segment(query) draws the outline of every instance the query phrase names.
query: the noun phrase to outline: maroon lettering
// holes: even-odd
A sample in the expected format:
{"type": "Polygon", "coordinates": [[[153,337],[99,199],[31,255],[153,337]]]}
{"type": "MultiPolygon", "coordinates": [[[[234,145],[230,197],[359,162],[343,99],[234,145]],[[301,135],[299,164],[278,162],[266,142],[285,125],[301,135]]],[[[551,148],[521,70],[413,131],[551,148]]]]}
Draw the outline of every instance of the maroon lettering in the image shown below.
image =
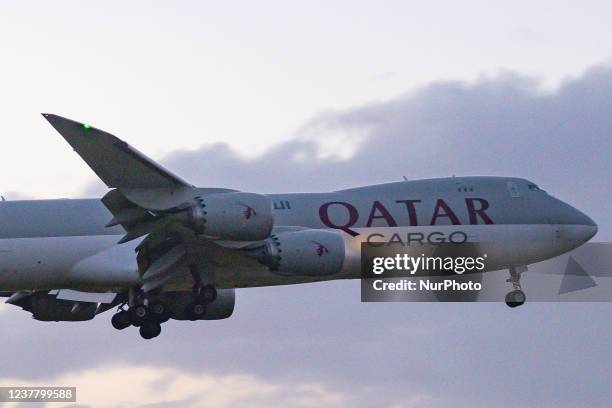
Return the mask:
{"type": "Polygon", "coordinates": [[[431,220],[430,225],[436,225],[437,219],[442,217],[449,218],[453,225],[461,225],[461,224],[458,218],[447,204],[442,199],[438,199],[435,206],[434,213],[431,220]]]}
{"type": "Polygon", "coordinates": [[[404,203],[408,212],[409,218],[410,226],[417,226],[418,224],[417,216],[415,207],[415,203],[419,203],[422,201],[420,200],[397,200],[396,203],[404,203]]]}
{"type": "Polygon", "coordinates": [[[393,217],[382,203],[378,201],[374,201],[371,210],[366,226],[371,228],[374,219],[384,219],[388,226],[396,228],[397,224],[393,217]]]}
{"type": "Polygon", "coordinates": [[[470,224],[478,224],[478,216],[486,224],[494,224],[493,220],[487,215],[485,211],[489,208],[489,204],[486,200],[478,198],[466,198],[465,200],[467,207],[469,218],[470,224]],[[476,209],[475,202],[479,202],[479,207],[476,209]]]}
{"type": "Polygon", "coordinates": [[[359,215],[357,209],[352,205],[348,203],[344,202],[329,202],[322,205],[319,209],[319,215],[322,223],[328,227],[341,230],[354,237],[360,234],[350,229],[358,221],[359,215]],[[331,205],[340,205],[346,208],[348,212],[348,221],[342,225],[334,224],[330,219],[328,211],[331,205]]]}

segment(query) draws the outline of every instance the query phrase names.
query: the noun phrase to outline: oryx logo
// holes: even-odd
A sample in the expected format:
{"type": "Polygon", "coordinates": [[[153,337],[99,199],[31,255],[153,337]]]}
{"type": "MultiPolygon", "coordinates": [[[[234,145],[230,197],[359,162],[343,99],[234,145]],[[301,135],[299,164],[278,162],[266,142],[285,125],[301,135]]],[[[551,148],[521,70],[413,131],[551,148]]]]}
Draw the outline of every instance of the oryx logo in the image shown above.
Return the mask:
{"type": "Polygon", "coordinates": [[[242,211],[242,213],[247,220],[251,218],[253,216],[257,215],[256,211],[250,206],[246,204],[242,203],[239,204],[245,208],[242,211]]]}
{"type": "Polygon", "coordinates": [[[329,253],[329,251],[327,247],[321,243],[316,241],[311,241],[315,244],[316,248],[316,254],[320,257],[324,255],[325,254],[329,253]]]}

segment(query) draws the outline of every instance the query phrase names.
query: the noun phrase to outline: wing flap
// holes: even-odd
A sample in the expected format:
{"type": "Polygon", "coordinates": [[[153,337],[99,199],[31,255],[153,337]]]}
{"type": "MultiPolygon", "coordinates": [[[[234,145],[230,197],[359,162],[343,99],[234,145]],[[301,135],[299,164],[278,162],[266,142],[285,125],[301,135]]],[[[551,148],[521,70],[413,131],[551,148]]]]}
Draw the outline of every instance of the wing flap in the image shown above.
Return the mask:
{"type": "Polygon", "coordinates": [[[67,289],[63,289],[58,291],[56,298],[63,300],[67,300],[76,302],[99,303],[105,303],[112,304],[117,296],[117,293],[107,292],[102,293],[84,292],[67,289]]]}

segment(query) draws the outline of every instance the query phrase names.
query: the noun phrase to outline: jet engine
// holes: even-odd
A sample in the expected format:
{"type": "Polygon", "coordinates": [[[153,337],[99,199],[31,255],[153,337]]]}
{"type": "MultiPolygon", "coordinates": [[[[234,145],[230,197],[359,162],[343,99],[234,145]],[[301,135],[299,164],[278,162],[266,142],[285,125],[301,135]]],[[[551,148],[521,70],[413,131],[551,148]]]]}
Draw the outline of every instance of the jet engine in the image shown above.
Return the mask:
{"type": "Polygon", "coordinates": [[[43,292],[36,292],[14,303],[16,305],[27,311],[31,312],[34,319],[42,321],[81,321],[90,320],[96,315],[97,304],[88,302],[77,302],[69,300],[57,299],[55,295],[51,295],[43,292]]]}
{"type": "MultiPolygon", "coordinates": [[[[228,318],[232,315],[235,304],[235,289],[217,289],[217,296],[214,301],[206,305],[206,312],[202,320],[218,320],[228,318]]],[[[189,319],[185,312],[187,305],[193,301],[193,295],[188,292],[166,292],[159,298],[168,305],[171,311],[171,318],[177,320],[187,320],[189,319]]]]}
{"type": "Polygon", "coordinates": [[[249,249],[250,255],[268,267],[271,271],[280,275],[323,276],[336,274],[340,272],[345,258],[345,246],[343,238],[338,232],[311,229],[298,231],[282,233],[272,236],[261,243],[253,246],[249,249]]]}
{"type": "Polygon", "coordinates": [[[274,223],[274,218],[271,200],[266,196],[259,194],[239,192],[226,193],[209,195],[197,198],[196,202],[192,204],[178,215],[184,223],[198,233],[226,240],[249,241],[261,240],[269,236],[274,223]]]}

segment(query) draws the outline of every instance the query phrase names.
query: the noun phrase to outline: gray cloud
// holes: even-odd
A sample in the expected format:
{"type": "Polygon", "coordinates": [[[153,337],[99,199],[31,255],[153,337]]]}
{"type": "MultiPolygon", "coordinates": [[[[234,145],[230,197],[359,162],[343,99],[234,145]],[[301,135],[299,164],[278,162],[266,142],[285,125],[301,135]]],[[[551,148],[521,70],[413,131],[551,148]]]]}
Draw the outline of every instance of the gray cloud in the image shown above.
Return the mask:
{"type": "Polygon", "coordinates": [[[340,111],[326,112],[314,118],[298,132],[298,136],[274,147],[255,159],[245,159],[236,154],[228,145],[220,143],[193,151],[176,152],[165,159],[165,164],[197,185],[230,187],[261,192],[281,192],[323,190],[397,180],[404,176],[418,178],[458,175],[512,175],[532,179],[554,194],[575,204],[602,223],[608,216],[607,203],[611,203],[610,158],[612,151],[612,67],[598,67],[590,70],[580,77],[568,81],[552,93],[537,91],[537,81],[510,73],[469,84],[458,82],[439,82],[393,100],[340,111]],[[325,139],[328,134],[354,135],[365,134],[363,141],[355,135],[356,151],[349,159],[321,158],[318,139],[325,139]]]}
{"type": "MultiPolygon", "coordinates": [[[[5,359],[0,374],[33,378],[110,362],[151,363],[196,372],[247,373],[278,382],[316,381],[356,396],[360,406],[405,403],[422,394],[430,406],[607,406],[612,397],[609,385],[612,335],[609,304],[530,304],[513,311],[500,304],[360,304],[357,282],[333,282],[299,286],[239,290],[235,315],[227,321],[201,323],[169,322],[158,340],[144,343],[134,330],[112,332],[106,315],[88,323],[55,325],[29,321],[24,313],[13,310],[0,314],[3,327],[10,327],[0,339],[5,359]]],[[[552,93],[538,91],[536,81],[509,73],[468,84],[459,82],[439,82],[390,101],[320,114],[305,125],[293,139],[273,147],[257,158],[244,159],[223,143],[191,151],[174,152],[163,163],[197,185],[230,187],[262,192],[325,190],[409,178],[478,174],[525,176],[592,215],[600,225],[600,240],[610,239],[610,183],[612,148],[612,67],[598,67],[564,84],[552,93]],[[350,159],[322,157],[320,142],[329,134],[355,137],[355,150],[350,159]]]]}

